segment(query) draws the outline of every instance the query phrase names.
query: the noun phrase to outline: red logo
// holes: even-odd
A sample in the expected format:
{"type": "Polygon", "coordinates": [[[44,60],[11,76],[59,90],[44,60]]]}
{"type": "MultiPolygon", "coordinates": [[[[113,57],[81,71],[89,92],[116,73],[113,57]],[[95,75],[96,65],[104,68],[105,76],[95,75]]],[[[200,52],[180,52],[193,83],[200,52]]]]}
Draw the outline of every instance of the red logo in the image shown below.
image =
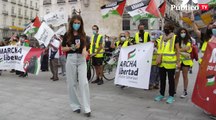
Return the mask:
{"type": "Polygon", "coordinates": [[[209,8],[208,4],[198,4],[200,9],[200,10],[205,11],[209,10],[209,8]]]}

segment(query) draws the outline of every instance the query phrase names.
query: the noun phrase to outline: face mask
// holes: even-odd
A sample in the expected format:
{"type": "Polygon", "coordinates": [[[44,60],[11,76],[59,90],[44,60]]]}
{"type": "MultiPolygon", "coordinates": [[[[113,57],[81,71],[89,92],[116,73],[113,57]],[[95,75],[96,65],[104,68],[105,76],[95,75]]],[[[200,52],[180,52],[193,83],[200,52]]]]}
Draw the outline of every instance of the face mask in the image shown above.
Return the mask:
{"type": "Polygon", "coordinates": [[[72,26],[75,31],[79,30],[80,26],[80,24],[75,24],[74,22],[73,26],[72,26]]]}
{"type": "Polygon", "coordinates": [[[156,36],[152,35],[154,36],[151,36],[151,40],[156,40],[156,36]]]}
{"type": "Polygon", "coordinates": [[[139,30],[139,33],[144,33],[144,30],[139,30]]]}
{"type": "Polygon", "coordinates": [[[216,35],[216,28],[213,28],[212,31],[212,33],[215,37],[216,35]]]}
{"type": "Polygon", "coordinates": [[[207,35],[212,35],[212,30],[211,29],[207,29],[206,32],[207,35]]]}
{"type": "Polygon", "coordinates": [[[106,38],[105,41],[108,41],[110,39],[106,38]]]}
{"type": "Polygon", "coordinates": [[[127,39],[125,37],[121,37],[121,41],[125,41],[127,39]]]}
{"type": "Polygon", "coordinates": [[[170,33],[169,29],[164,29],[164,33],[168,35],[170,33]]]}
{"type": "Polygon", "coordinates": [[[185,38],[186,34],[185,33],[181,33],[181,38],[185,38]]]}
{"type": "Polygon", "coordinates": [[[93,30],[93,34],[95,35],[97,33],[96,30],[93,30]]]}

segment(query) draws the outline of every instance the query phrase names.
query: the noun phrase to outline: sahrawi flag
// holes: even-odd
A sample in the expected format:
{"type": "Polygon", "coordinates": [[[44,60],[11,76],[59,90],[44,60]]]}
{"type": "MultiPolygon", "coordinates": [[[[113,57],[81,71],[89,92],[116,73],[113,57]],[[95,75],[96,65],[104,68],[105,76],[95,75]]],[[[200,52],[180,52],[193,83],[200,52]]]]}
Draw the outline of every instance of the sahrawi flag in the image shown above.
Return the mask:
{"type": "MultiPolygon", "coordinates": [[[[126,7],[126,10],[131,17],[132,17],[133,21],[137,21],[143,18],[152,18],[159,17],[154,15],[155,14],[149,13],[146,9],[150,7],[151,7],[152,3],[151,5],[150,2],[147,0],[143,0],[143,1],[136,3],[126,7]]],[[[164,16],[166,4],[165,1],[164,1],[158,8],[162,15],[163,16],[164,16]]],[[[156,9],[155,10],[156,12],[156,9]]]]}
{"type": "Polygon", "coordinates": [[[32,23],[29,23],[24,32],[24,34],[29,34],[36,33],[39,28],[41,24],[41,23],[39,19],[37,15],[35,19],[30,22],[32,23]]]}
{"type": "Polygon", "coordinates": [[[101,9],[102,17],[105,18],[109,17],[109,14],[118,15],[122,16],[123,12],[124,12],[124,8],[126,3],[126,0],[118,0],[118,1],[108,4],[102,6],[101,9]]]}
{"type": "Polygon", "coordinates": [[[146,11],[148,11],[148,12],[156,17],[164,17],[165,13],[166,5],[166,1],[164,0],[165,1],[161,4],[160,5],[159,7],[157,6],[159,3],[158,4],[156,3],[161,1],[150,0],[150,1],[147,8],[146,7],[146,11]]]}
{"type": "Polygon", "coordinates": [[[148,3],[148,1],[147,0],[143,0],[143,1],[136,3],[126,7],[126,10],[131,17],[132,17],[133,21],[137,21],[143,18],[150,18],[154,17],[153,15],[149,14],[146,10],[148,3]]]}

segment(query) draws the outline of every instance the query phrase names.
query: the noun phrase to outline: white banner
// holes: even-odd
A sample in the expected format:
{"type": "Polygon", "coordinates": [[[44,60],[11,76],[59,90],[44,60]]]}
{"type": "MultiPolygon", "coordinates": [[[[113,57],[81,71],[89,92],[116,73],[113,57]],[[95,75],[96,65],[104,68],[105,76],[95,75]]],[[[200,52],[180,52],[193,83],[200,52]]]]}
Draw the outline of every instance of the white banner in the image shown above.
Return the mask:
{"type": "Polygon", "coordinates": [[[25,72],[36,74],[38,74],[40,69],[40,62],[42,50],[38,48],[24,47],[6,46],[4,47],[0,47],[0,70],[11,69],[13,69],[25,72]]]}
{"type": "Polygon", "coordinates": [[[154,44],[150,42],[145,44],[140,44],[122,48],[121,49],[119,58],[118,63],[115,79],[115,84],[127,86],[144,89],[148,89],[149,85],[150,74],[151,68],[152,59],[154,44]]]}
{"type": "Polygon", "coordinates": [[[40,27],[38,31],[35,35],[34,37],[37,39],[40,44],[43,44],[47,47],[51,39],[54,35],[54,31],[44,22],[43,22],[40,27]]]}
{"type": "Polygon", "coordinates": [[[66,12],[54,12],[50,13],[44,16],[44,20],[49,26],[50,24],[56,27],[62,25],[60,24],[64,24],[68,22],[68,18],[67,14],[64,13],[66,12]]]}
{"type": "Polygon", "coordinates": [[[66,32],[66,27],[64,26],[60,28],[54,33],[57,35],[64,35],[66,32]]]}
{"type": "Polygon", "coordinates": [[[54,35],[50,42],[51,45],[56,48],[59,48],[61,44],[61,39],[55,35],[54,35]]]}

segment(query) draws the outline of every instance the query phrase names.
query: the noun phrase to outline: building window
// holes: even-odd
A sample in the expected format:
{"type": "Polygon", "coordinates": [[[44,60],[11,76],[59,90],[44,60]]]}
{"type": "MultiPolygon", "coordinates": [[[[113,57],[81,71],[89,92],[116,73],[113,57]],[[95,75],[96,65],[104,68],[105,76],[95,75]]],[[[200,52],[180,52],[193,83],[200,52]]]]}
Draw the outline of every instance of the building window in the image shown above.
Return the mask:
{"type": "Polygon", "coordinates": [[[57,3],[65,3],[65,0],[57,0],[57,3]]]}
{"type": "Polygon", "coordinates": [[[22,20],[20,18],[19,22],[19,26],[21,26],[22,20]]]}
{"type": "Polygon", "coordinates": [[[123,26],[123,30],[130,30],[130,20],[125,20],[127,19],[123,20],[122,25],[123,23],[122,28],[123,26]]]}
{"type": "Polygon", "coordinates": [[[38,8],[37,5],[38,5],[36,1],[35,5],[37,9],[38,8]]]}
{"type": "Polygon", "coordinates": [[[27,16],[27,10],[25,10],[24,15],[27,16]]]}
{"type": "Polygon", "coordinates": [[[12,10],[11,11],[13,15],[15,12],[14,13],[15,9],[12,5],[12,10]]]}
{"type": "Polygon", "coordinates": [[[12,19],[12,26],[15,26],[15,19],[12,19]]]}
{"type": "Polygon", "coordinates": [[[33,18],[33,11],[29,12],[31,13],[30,18],[33,18]]]}
{"type": "Polygon", "coordinates": [[[30,1],[30,6],[32,6],[32,1],[30,1]]]}
{"type": "Polygon", "coordinates": [[[21,15],[21,8],[19,8],[18,11],[18,15],[21,15]]]}
{"type": "Polygon", "coordinates": [[[44,0],[43,3],[43,5],[51,4],[51,0],[44,0]]]}
{"type": "Polygon", "coordinates": [[[143,24],[145,28],[143,29],[148,29],[148,19],[141,19],[140,22],[140,24],[143,24]]]}
{"type": "Polygon", "coordinates": [[[67,2],[77,2],[77,0],[70,0],[67,2]]]}

